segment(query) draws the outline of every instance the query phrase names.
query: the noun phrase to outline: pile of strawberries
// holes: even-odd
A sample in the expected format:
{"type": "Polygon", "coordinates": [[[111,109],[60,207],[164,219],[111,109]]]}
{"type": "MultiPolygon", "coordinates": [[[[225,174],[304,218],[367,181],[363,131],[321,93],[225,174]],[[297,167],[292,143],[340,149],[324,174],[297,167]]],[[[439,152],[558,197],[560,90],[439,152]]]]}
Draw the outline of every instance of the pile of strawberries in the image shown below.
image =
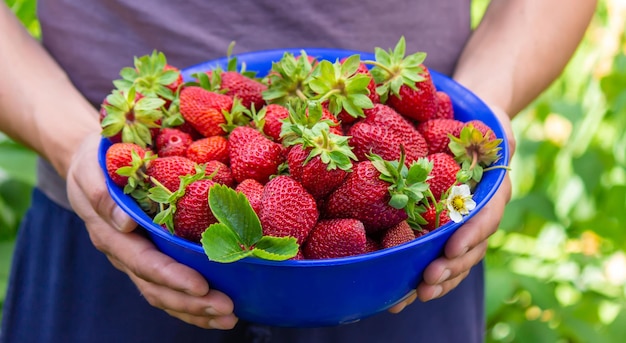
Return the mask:
{"type": "Polygon", "coordinates": [[[403,37],[392,50],[375,49],[375,61],[363,61],[356,55],[335,61],[319,60],[303,51],[298,55],[285,53],[266,76],[258,77],[229,55],[229,66],[194,75],[196,81],[184,83],[179,70],[168,64],[162,52],[136,58],[133,67],[123,68],[114,89],[101,105],[102,134],[113,142],[106,154],[106,170],[111,179],[138,202],[154,221],[178,236],[199,243],[203,233],[217,220],[208,202],[211,187],[219,183],[242,193],[260,220],[263,236],[294,237],[299,247],[293,259],[319,259],[357,255],[406,243],[429,232],[450,221],[450,211],[468,214],[462,198],[451,199],[451,188],[463,184],[473,188],[499,157],[500,139],[481,121],[462,122],[456,119],[450,96],[434,87],[423,52],[405,56],[403,37]]]}

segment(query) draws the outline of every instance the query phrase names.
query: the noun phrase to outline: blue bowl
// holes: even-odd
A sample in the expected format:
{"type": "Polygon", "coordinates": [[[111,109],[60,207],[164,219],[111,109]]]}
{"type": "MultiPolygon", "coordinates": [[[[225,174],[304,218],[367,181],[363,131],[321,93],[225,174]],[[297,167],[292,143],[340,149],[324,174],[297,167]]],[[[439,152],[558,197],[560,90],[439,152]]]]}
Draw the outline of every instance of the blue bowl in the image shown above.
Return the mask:
{"type": "MultiPolygon", "coordinates": [[[[233,263],[220,263],[209,261],[201,246],[172,235],[154,223],[122,189],[114,184],[104,171],[108,189],[114,201],[146,230],[155,244],[163,253],[196,270],[206,278],[212,288],[219,290],[230,296],[234,303],[234,312],[240,319],[267,325],[287,327],[309,327],[330,326],[355,322],[388,309],[408,296],[422,279],[423,272],[429,263],[441,255],[446,242],[461,224],[451,222],[428,234],[399,246],[363,255],[337,259],[290,261],[270,261],[254,258],[246,258],[233,263]]],[[[480,119],[490,126],[498,137],[503,139],[501,152],[503,157],[495,164],[508,165],[509,150],[502,126],[487,106],[468,90],[449,78],[435,71],[430,72],[437,88],[449,94],[452,100],[456,118],[463,121],[480,119]]],[[[463,219],[470,219],[490,200],[505,177],[505,169],[496,169],[486,173],[473,195],[478,207],[463,219]]],[[[258,71],[259,75],[263,75],[271,69],[272,61],[278,61],[286,51],[298,54],[302,49],[260,51],[238,55],[239,62],[245,62],[248,70],[258,71]]],[[[314,48],[305,49],[308,55],[333,61],[349,55],[360,54],[363,59],[374,59],[373,54],[356,51],[314,48]]],[[[199,64],[182,70],[185,80],[192,80],[192,74],[226,65],[226,58],[199,64]]],[[[99,161],[104,170],[105,153],[111,143],[106,139],[102,139],[99,152],[99,161]]]]}

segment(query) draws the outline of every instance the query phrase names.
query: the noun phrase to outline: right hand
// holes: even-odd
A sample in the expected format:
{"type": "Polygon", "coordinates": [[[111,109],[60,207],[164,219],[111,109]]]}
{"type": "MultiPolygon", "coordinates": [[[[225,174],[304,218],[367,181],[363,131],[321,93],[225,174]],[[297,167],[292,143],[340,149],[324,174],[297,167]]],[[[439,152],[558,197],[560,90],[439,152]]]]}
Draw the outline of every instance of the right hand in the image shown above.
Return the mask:
{"type": "Polygon", "coordinates": [[[138,225],[116,205],[109,195],[105,185],[104,177],[97,161],[97,151],[100,138],[99,133],[87,136],[74,155],[67,176],[67,189],[70,202],[74,210],[84,221],[92,242],[99,251],[103,252],[116,268],[127,274],[150,304],[187,323],[209,329],[232,329],[239,319],[233,314],[233,304],[230,298],[223,293],[210,288],[205,278],[196,271],[177,262],[168,256],[163,254],[145,237],[133,231],[138,225]]]}

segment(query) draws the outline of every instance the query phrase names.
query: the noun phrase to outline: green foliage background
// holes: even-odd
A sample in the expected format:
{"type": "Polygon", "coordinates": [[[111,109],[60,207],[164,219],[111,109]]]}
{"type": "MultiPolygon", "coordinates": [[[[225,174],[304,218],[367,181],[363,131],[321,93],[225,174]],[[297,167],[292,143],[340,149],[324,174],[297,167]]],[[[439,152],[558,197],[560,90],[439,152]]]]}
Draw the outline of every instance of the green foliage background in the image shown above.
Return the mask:
{"type": "MultiPolygon", "coordinates": [[[[488,342],[560,342],[621,342],[626,335],[626,236],[623,231],[626,223],[626,82],[626,37],[624,33],[626,18],[626,3],[618,0],[600,0],[597,12],[583,42],[559,79],[541,96],[514,120],[514,128],[518,142],[518,150],[512,164],[513,198],[507,209],[500,230],[491,238],[487,258],[487,290],[488,342]]],[[[34,154],[0,133],[0,307],[3,303],[13,244],[18,226],[30,200],[30,192],[34,184],[34,154]]],[[[40,32],[35,10],[36,0],[5,0],[33,36],[39,37],[40,32]]],[[[473,0],[473,22],[477,24],[489,0],[473,0]]]]}

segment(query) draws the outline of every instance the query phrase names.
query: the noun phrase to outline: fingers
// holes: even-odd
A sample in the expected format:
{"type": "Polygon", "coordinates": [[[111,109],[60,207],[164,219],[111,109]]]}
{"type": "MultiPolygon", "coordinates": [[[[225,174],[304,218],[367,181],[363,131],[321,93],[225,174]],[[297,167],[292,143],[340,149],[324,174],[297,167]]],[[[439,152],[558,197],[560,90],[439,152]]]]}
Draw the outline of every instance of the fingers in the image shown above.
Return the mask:
{"type": "Polygon", "coordinates": [[[511,185],[509,177],[506,176],[503,183],[490,201],[486,204],[484,208],[456,231],[450,238],[446,244],[444,254],[449,259],[459,258],[482,242],[488,239],[497,229],[503,214],[506,205],[510,199],[511,195],[511,185]]]}
{"type": "Polygon", "coordinates": [[[214,290],[212,290],[202,297],[193,296],[170,289],[166,287],[148,282],[132,274],[129,274],[134,283],[136,284],[150,305],[162,309],[169,314],[188,323],[204,328],[231,329],[239,319],[233,314],[233,303],[224,293],[214,290]]]}
{"type": "Polygon", "coordinates": [[[137,225],[112,200],[105,185],[103,174],[97,163],[97,150],[100,138],[97,134],[86,139],[74,157],[67,176],[68,196],[75,212],[83,219],[92,242],[99,251],[103,252],[116,268],[126,273],[151,305],[164,310],[171,315],[191,324],[206,328],[229,329],[238,321],[233,312],[233,302],[224,294],[215,290],[210,290],[206,279],[196,271],[179,263],[157,250],[153,243],[139,233],[132,232],[137,225]]]}

